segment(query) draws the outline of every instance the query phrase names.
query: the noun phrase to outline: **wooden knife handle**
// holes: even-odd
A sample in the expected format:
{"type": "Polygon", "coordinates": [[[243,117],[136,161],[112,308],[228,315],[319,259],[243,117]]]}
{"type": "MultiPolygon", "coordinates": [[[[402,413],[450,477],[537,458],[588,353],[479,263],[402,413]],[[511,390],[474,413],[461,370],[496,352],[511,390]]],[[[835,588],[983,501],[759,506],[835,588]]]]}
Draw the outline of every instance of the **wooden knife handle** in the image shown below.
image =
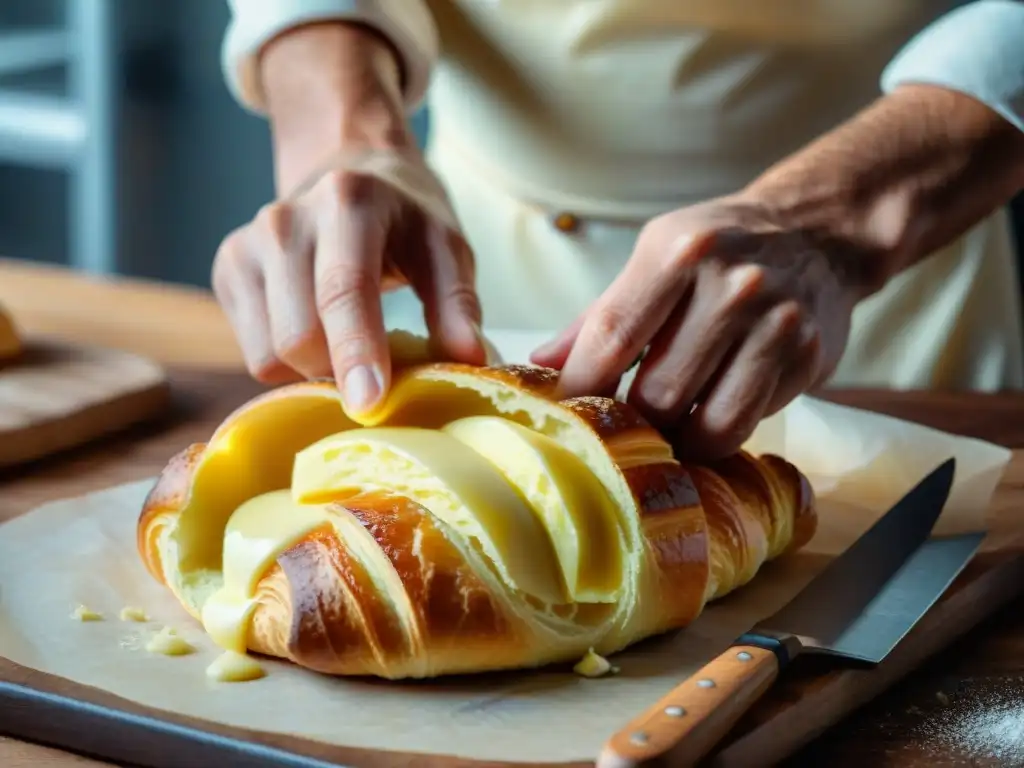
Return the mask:
{"type": "Polygon", "coordinates": [[[779,661],[772,651],[752,646],[738,645],[732,647],[706,665],[641,715],[630,722],[607,742],[597,762],[598,768],[631,768],[635,766],[692,766],[711,751],[739,719],[769,688],[779,674],[779,661]]]}

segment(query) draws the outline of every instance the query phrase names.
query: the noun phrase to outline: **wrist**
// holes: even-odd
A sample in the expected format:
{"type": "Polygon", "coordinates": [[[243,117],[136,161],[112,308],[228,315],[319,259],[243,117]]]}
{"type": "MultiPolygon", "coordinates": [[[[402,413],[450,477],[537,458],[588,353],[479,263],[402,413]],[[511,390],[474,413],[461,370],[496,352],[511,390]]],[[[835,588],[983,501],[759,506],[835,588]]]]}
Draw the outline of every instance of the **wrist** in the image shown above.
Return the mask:
{"type": "Polygon", "coordinates": [[[943,88],[927,86],[905,86],[880,99],[852,119],[766,171],[740,194],[767,209],[780,226],[804,231],[830,250],[860,299],[880,289],[890,278],[953,240],[1010,198],[1024,183],[1024,135],[989,108],[969,96],[943,88]]]}
{"type": "Polygon", "coordinates": [[[855,304],[881,289],[889,277],[889,264],[893,262],[898,247],[875,231],[868,208],[858,197],[857,191],[842,178],[795,165],[784,168],[775,168],[755,181],[735,196],[738,202],[757,211],[760,218],[774,231],[796,235],[799,242],[824,254],[855,304]]]}
{"type": "Polygon", "coordinates": [[[276,38],[263,51],[260,62],[272,135],[279,192],[290,191],[328,158],[346,150],[357,149],[407,150],[416,146],[403,109],[401,75],[396,54],[386,40],[366,27],[338,22],[299,26],[276,38]]]}

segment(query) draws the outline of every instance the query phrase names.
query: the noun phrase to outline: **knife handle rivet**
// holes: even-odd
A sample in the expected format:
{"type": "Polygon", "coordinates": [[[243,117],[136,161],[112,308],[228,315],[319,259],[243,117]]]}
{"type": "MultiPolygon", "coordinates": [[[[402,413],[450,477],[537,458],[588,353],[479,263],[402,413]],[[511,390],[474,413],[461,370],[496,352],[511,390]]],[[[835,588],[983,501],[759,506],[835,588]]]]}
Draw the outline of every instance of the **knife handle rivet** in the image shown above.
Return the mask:
{"type": "Polygon", "coordinates": [[[697,681],[697,686],[701,688],[708,689],[714,688],[716,684],[713,680],[707,679],[702,679],[697,681]]]}
{"type": "Polygon", "coordinates": [[[671,706],[667,706],[664,710],[665,714],[670,717],[684,717],[687,713],[684,707],[678,706],[673,705],[671,706]]]}
{"type": "Polygon", "coordinates": [[[648,740],[648,736],[645,732],[639,731],[641,732],[634,732],[630,737],[630,741],[635,744],[639,745],[643,745],[647,744],[648,740]]]}
{"type": "Polygon", "coordinates": [[[752,660],[752,655],[748,652],[742,651],[737,653],[737,659],[741,661],[746,662],[752,660]]]}

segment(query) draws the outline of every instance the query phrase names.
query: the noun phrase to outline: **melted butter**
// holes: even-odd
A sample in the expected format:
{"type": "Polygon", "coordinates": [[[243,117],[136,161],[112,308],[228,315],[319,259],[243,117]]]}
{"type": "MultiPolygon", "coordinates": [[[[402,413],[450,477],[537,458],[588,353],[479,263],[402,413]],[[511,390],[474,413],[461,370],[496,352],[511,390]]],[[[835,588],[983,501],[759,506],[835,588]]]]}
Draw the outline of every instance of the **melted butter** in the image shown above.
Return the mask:
{"type": "Polygon", "coordinates": [[[143,623],[149,621],[149,618],[145,611],[140,608],[130,606],[126,606],[120,611],[119,615],[120,621],[131,622],[138,622],[143,623]]]}
{"type": "Polygon", "coordinates": [[[169,656],[178,656],[192,654],[196,649],[171,627],[164,627],[147,642],[145,649],[149,652],[169,656]]]}
{"type": "Polygon", "coordinates": [[[489,461],[520,492],[543,522],[553,543],[570,596],[576,602],[615,602],[619,596],[623,578],[622,553],[616,507],[600,481],[579,457],[552,438],[508,419],[490,416],[476,416],[458,420],[447,425],[443,430],[470,447],[489,461]]]}
{"type": "Polygon", "coordinates": [[[281,554],[313,531],[330,521],[325,505],[308,505],[294,501],[289,489],[266,493],[246,501],[231,515],[225,530],[223,548],[223,584],[202,606],[202,620],[204,628],[217,645],[236,654],[245,654],[250,620],[255,604],[254,598],[258,583],[281,554]]]}
{"type": "Polygon", "coordinates": [[[229,650],[217,657],[206,669],[206,677],[218,682],[245,682],[261,678],[266,675],[263,667],[253,658],[245,654],[229,650]]]}
{"type": "Polygon", "coordinates": [[[596,653],[591,647],[581,660],[573,667],[573,671],[578,675],[589,678],[595,678],[602,677],[609,674],[615,674],[619,671],[617,667],[613,666],[606,658],[596,653]]]}
{"type": "Polygon", "coordinates": [[[71,615],[71,618],[78,621],[85,622],[100,621],[103,619],[103,615],[91,609],[84,605],[80,605],[75,608],[71,615]]]}

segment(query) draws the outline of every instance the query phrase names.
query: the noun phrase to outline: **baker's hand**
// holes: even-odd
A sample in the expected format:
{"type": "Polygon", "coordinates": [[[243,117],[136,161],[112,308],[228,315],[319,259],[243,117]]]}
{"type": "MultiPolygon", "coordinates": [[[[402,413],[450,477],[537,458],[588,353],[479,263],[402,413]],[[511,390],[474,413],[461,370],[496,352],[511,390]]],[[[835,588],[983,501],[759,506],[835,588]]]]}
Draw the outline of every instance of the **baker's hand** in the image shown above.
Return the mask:
{"type": "Polygon", "coordinates": [[[293,200],[274,202],[264,207],[252,221],[225,238],[213,266],[213,288],[230,321],[251,374],[265,383],[329,376],[336,378],[349,412],[361,412],[375,404],[389,386],[390,362],[380,294],[408,283],[422,301],[429,334],[449,357],[470,362],[484,362],[479,333],[480,309],[475,290],[472,254],[462,237],[416,207],[390,185],[371,176],[331,170],[293,200]]]}
{"type": "Polygon", "coordinates": [[[273,39],[260,54],[261,79],[272,130],[278,199],[225,239],[213,263],[213,288],[236,334],[250,372],[264,383],[281,383],[295,379],[334,376],[350,414],[373,407],[390,385],[390,363],[381,306],[381,292],[408,283],[422,301],[428,329],[441,354],[465,362],[483,362],[485,353],[479,338],[480,308],[475,291],[473,260],[467,244],[449,227],[454,224],[450,209],[431,215],[426,210],[444,194],[419,153],[404,114],[398,63],[389,45],[367,28],[338,22],[300,26],[273,39]],[[423,197],[421,208],[401,192],[403,188],[423,197]]]}
{"type": "Polygon", "coordinates": [[[710,459],[733,453],[752,433],[760,419],[779,410],[800,393],[822,382],[833,371],[846,345],[856,293],[845,275],[842,256],[808,236],[788,229],[763,208],[736,198],[724,198],[668,213],[651,221],[642,231],[628,264],[606,292],[567,330],[532,356],[535,363],[561,368],[561,391],[566,396],[612,391],[639,356],[644,353],[628,398],[649,420],[666,430],[687,457],[710,459]]]}

